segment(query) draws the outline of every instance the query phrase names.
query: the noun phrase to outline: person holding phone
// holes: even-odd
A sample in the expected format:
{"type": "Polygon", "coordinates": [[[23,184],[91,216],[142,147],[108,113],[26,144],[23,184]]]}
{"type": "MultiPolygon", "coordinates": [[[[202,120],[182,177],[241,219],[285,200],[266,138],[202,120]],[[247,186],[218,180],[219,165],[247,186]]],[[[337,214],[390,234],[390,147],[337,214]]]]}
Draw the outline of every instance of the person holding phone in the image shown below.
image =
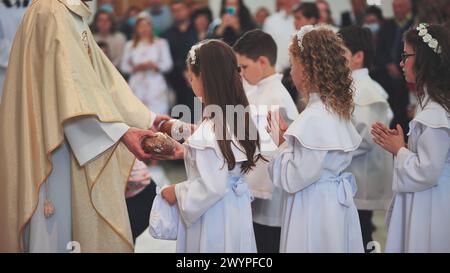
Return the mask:
{"type": "Polygon", "coordinates": [[[213,24],[211,38],[221,39],[229,45],[233,45],[240,37],[244,33],[248,31],[256,28],[256,24],[253,21],[250,13],[247,7],[242,0],[222,0],[221,7],[221,18],[213,24]]]}

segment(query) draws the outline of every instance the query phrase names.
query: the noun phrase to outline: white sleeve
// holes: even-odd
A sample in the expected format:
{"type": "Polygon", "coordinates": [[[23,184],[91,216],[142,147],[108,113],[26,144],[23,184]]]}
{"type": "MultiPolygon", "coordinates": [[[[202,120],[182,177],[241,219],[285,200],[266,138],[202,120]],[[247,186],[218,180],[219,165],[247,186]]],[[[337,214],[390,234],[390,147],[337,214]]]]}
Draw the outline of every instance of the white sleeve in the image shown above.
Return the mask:
{"type": "Polygon", "coordinates": [[[228,168],[220,158],[218,158],[214,150],[208,148],[204,150],[191,150],[186,152],[193,154],[187,156],[186,160],[191,161],[185,164],[195,164],[199,174],[198,178],[180,183],[175,186],[175,190],[180,214],[185,224],[189,227],[197,221],[205,212],[226,195],[227,191],[228,168]]]}
{"type": "Polygon", "coordinates": [[[133,67],[132,69],[131,59],[131,55],[132,47],[130,42],[128,42],[125,46],[121,62],[120,67],[121,72],[128,74],[132,73],[133,67]]]}
{"type": "Polygon", "coordinates": [[[437,186],[439,178],[446,162],[450,147],[449,131],[443,128],[437,129],[427,127],[419,137],[417,141],[417,154],[405,148],[401,148],[395,158],[394,170],[393,189],[394,192],[419,192],[437,186]]]}
{"type": "Polygon", "coordinates": [[[269,173],[275,186],[282,188],[285,191],[291,193],[295,193],[309,186],[320,178],[323,167],[323,162],[327,154],[327,151],[312,150],[304,147],[294,138],[289,138],[286,142],[281,145],[269,165],[269,173]]]}
{"type": "Polygon", "coordinates": [[[374,109],[375,105],[372,105],[372,108],[369,104],[369,106],[359,106],[355,107],[355,110],[353,115],[352,122],[357,131],[362,138],[362,141],[358,149],[353,152],[351,156],[355,157],[363,155],[369,152],[376,145],[372,139],[371,130],[372,125],[377,121],[379,117],[374,109]]]}
{"type": "Polygon", "coordinates": [[[163,73],[169,72],[172,69],[173,65],[172,57],[170,52],[170,48],[168,42],[164,39],[160,39],[159,42],[158,46],[161,54],[159,60],[157,64],[159,70],[163,73]]]}
{"type": "Polygon", "coordinates": [[[128,131],[129,127],[123,123],[103,123],[94,117],[88,117],[68,123],[64,126],[64,130],[66,138],[80,166],[82,166],[110,148],[119,141],[124,134],[128,131]]]}

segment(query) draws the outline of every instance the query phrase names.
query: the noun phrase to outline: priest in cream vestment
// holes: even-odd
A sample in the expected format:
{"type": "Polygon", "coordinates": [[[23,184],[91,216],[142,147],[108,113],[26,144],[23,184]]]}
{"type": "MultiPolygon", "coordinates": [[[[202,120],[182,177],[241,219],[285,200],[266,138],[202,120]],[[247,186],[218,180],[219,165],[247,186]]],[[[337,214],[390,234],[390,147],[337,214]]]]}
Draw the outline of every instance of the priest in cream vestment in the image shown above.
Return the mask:
{"type": "Polygon", "coordinates": [[[149,111],[133,94],[125,81],[95,43],[86,21],[92,15],[85,3],[79,0],[34,0],[30,5],[18,30],[12,49],[4,87],[4,94],[0,109],[0,252],[66,252],[74,246],[81,252],[133,252],[133,243],[124,194],[126,183],[136,156],[143,160],[151,155],[144,155],[139,140],[146,135],[152,134],[148,129],[165,117],[157,116],[149,111]]]}

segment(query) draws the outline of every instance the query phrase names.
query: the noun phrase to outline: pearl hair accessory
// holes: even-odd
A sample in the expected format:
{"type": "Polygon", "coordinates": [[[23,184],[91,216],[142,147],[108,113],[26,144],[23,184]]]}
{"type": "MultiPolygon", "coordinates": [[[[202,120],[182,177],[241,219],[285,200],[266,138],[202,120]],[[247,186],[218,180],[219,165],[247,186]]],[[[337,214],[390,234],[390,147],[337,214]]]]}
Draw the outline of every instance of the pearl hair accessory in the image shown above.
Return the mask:
{"type": "Polygon", "coordinates": [[[440,54],[442,53],[442,50],[437,40],[431,36],[432,35],[428,33],[428,28],[427,30],[428,24],[424,23],[422,23],[415,29],[418,31],[418,35],[423,38],[423,42],[427,43],[428,45],[435,53],[440,54]]]}
{"type": "Polygon", "coordinates": [[[314,30],[315,29],[313,25],[305,25],[307,26],[303,26],[296,34],[298,42],[298,46],[299,46],[302,52],[304,50],[303,43],[303,39],[306,34],[314,30]]]}
{"type": "Polygon", "coordinates": [[[197,44],[193,46],[192,46],[191,50],[189,52],[190,63],[193,65],[195,65],[197,60],[196,51],[196,50],[200,48],[202,44],[197,44]]]}

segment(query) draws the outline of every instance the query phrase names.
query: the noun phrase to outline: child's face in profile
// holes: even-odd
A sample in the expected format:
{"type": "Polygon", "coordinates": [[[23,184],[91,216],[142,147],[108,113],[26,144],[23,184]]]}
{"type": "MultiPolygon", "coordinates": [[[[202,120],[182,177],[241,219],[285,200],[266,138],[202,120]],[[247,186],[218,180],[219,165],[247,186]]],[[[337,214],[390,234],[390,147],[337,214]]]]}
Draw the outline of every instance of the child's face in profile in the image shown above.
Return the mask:
{"type": "Polygon", "coordinates": [[[415,52],[412,46],[406,43],[404,45],[404,54],[406,54],[405,61],[401,60],[403,61],[400,63],[401,68],[402,67],[405,78],[408,83],[415,83],[416,75],[414,70],[415,56],[415,52]]]}
{"type": "Polygon", "coordinates": [[[241,75],[248,83],[252,85],[256,85],[263,79],[264,75],[264,61],[259,58],[255,61],[243,55],[237,54],[236,55],[239,64],[241,68],[241,75]]]}
{"type": "Polygon", "coordinates": [[[200,74],[199,76],[197,76],[193,73],[191,69],[189,69],[187,73],[188,79],[190,83],[194,93],[199,99],[199,100],[203,102],[204,91],[202,82],[200,74]]]}

